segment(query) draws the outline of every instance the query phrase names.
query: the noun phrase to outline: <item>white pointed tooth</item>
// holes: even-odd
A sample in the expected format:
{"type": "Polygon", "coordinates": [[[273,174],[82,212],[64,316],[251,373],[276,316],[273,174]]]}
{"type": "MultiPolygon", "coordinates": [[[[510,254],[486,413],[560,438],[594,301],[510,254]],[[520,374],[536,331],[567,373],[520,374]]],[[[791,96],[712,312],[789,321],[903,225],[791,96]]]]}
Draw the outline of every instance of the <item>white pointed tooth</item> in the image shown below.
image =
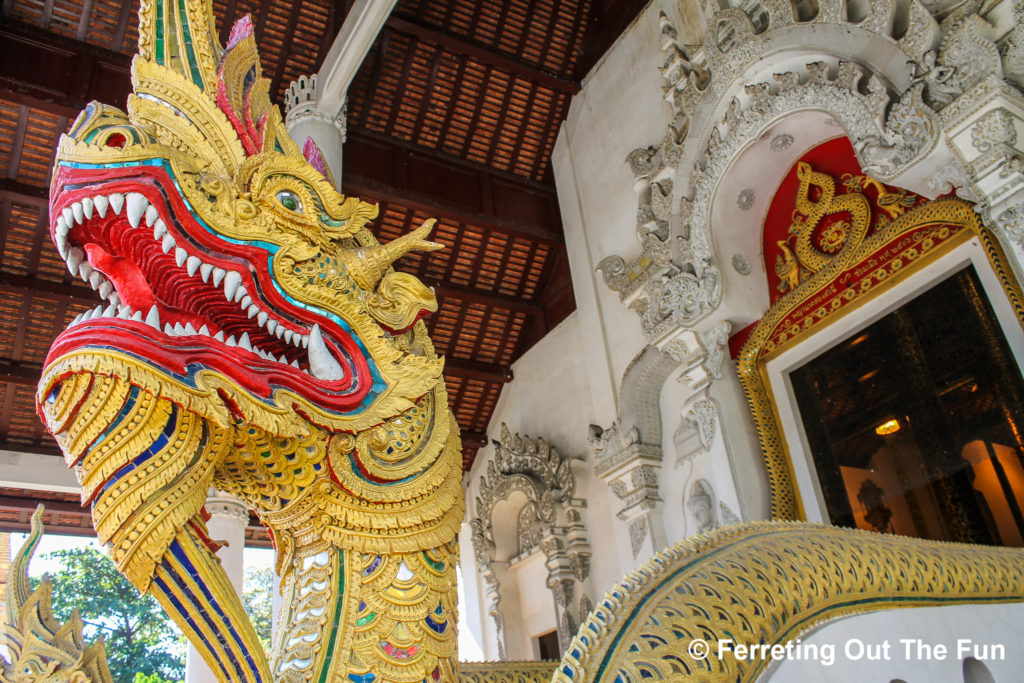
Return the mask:
{"type": "Polygon", "coordinates": [[[54,234],[55,242],[62,259],[66,260],[69,248],[67,241],[67,236],[69,231],[69,227],[62,215],[57,217],[54,234]]]}
{"type": "Polygon", "coordinates": [[[286,343],[291,343],[294,333],[292,330],[286,328],[283,335],[286,343]]]}
{"type": "Polygon", "coordinates": [[[189,256],[187,259],[187,271],[190,276],[194,276],[196,272],[201,264],[201,260],[197,257],[193,256],[189,256]]]}
{"type": "Polygon", "coordinates": [[[90,275],[94,272],[92,267],[87,261],[83,260],[80,264],[78,268],[78,274],[80,278],[84,281],[88,282],[90,275]]]}
{"type": "Polygon", "coordinates": [[[271,319],[266,322],[266,327],[269,333],[275,334],[278,328],[278,321],[271,319]]]}
{"type": "Polygon", "coordinates": [[[225,296],[228,301],[233,301],[236,294],[241,284],[241,276],[236,272],[232,271],[227,273],[224,279],[224,288],[225,296]]]}
{"type": "Polygon", "coordinates": [[[243,333],[241,337],[239,338],[238,345],[247,350],[253,350],[249,338],[248,333],[243,333]]]}
{"type": "Polygon", "coordinates": [[[73,211],[70,206],[66,207],[62,210],[62,215],[65,221],[68,226],[72,226],[75,224],[73,211]]]}
{"type": "Polygon", "coordinates": [[[287,358],[284,354],[281,354],[279,361],[284,364],[289,364],[289,362],[287,358]]]}
{"type": "Polygon", "coordinates": [[[98,305],[94,310],[93,308],[89,315],[90,318],[102,317],[106,316],[108,317],[113,314],[113,311],[117,309],[111,306],[105,311],[102,305],[98,305]]]}
{"type": "Polygon", "coordinates": [[[232,347],[237,346],[237,344],[233,335],[231,335],[225,340],[225,344],[232,347]]]}
{"type": "Polygon", "coordinates": [[[168,335],[169,336],[174,336],[175,333],[173,328],[171,324],[169,323],[165,323],[164,326],[164,333],[168,335]]]}
{"type": "Polygon", "coordinates": [[[131,309],[127,306],[120,306],[118,309],[117,317],[121,319],[125,319],[126,320],[130,319],[131,315],[131,309]]]}
{"type": "Polygon", "coordinates": [[[175,247],[175,241],[172,235],[168,233],[163,236],[161,244],[161,248],[164,253],[168,253],[171,249],[175,247]]]}
{"type": "Polygon", "coordinates": [[[247,314],[250,319],[256,316],[260,312],[258,307],[255,305],[249,305],[247,309],[247,314]]]}
{"type": "Polygon", "coordinates": [[[148,312],[146,317],[145,322],[159,331],[160,329],[160,323],[158,309],[156,305],[153,305],[148,312]]]}
{"type": "Polygon", "coordinates": [[[125,202],[125,198],[123,194],[119,193],[113,193],[107,196],[114,214],[120,214],[125,202]]]}
{"type": "Polygon", "coordinates": [[[69,251],[67,259],[68,270],[74,275],[77,275],[79,267],[81,264],[85,255],[81,249],[77,247],[72,247],[69,251]]]}
{"type": "Polygon", "coordinates": [[[201,326],[202,327],[198,330],[198,334],[206,336],[210,336],[209,327],[205,324],[201,326]]]}
{"type": "Polygon", "coordinates": [[[234,297],[234,302],[239,302],[246,296],[247,292],[244,285],[240,285],[236,291],[234,297]]]}
{"type": "Polygon", "coordinates": [[[297,359],[293,360],[288,364],[298,369],[301,369],[297,359]]]}
{"type": "Polygon", "coordinates": [[[223,331],[218,331],[214,336],[213,334],[215,340],[222,342],[224,342],[224,335],[223,331]]]}
{"type": "Polygon", "coordinates": [[[89,281],[90,285],[93,289],[97,289],[106,281],[103,276],[99,271],[94,271],[90,274],[89,281]]]}
{"type": "Polygon", "coordinates": [[[154,239],[162,240],[163,236],[167,234],[167,229],[166,225],[162,219],[158,218],[153,225],[153,229],[154,239]]]}
{"type": "Polygon", "coordinates": [[[113,290],[113,284],[108,281],[105,281],[100,284],[98,288],[98,292],[102,298],[106,299],[113,290]]]}
{"type": "Polygon", "coordinates": [[[301,338],[301,343],[304,348],[308,348],[309,346],[310,340],[310,336],[308,335],[303,335],[301,338]]]}
{"type": "Polygon", "coordinates": [[[173,326],[174,333],[177,335],[181,335],[185,334],[185,329],[180,322],[176,322],[173,326]]]}
{"type": "Polygon", "coordinates": [[[133,228],[137,228],[143,215],[148,207],[149,203],[145,196],[136,192],[126,194],[126,216],[133,228]]]}
{"type": "Polygon", "coordinates": [[[213,282],[214,286],[219,286],[224,279],[226,275],[226,271],[223,269],[218,267],[214,267],[213,272],[213,282]]]}
{"type": "Polygon", "coordinates": [[[154,225],[155,221],[159,219],[159,213],[155,206],[150,205],[146,208],[145,215],[145,219],[147,227],[151,227],[154,225]]]}
{"type": "Polygon", "coordinates": [[[75,316],[75,317],[68,326],[69,328],[74,326],[78,324],[81,320],[83,314],[79,314],[75,316]]]}
{"type": "Polygon", "coordinates": [[[320,331],[319,325],[314,325],[310,332],[309,339],[309,351],[308,355],[312,374],[322,380],[334,381],[342,379],[343,373],[341,366],[334,358],[324,341],[320,331]]]}
{"type": "Polygon", "coordinates": [[[190,322],[185,324],[184,330],[186,334],[191,335],[196,335],[197,332],[190,322]]]}
{"type": "Polygon", "coordinates": [[[116,306],[120,303],[120,299],[118,294],[115,290],[107,299],[110,303],[116,306]]]}
{"type": "Polygon", "coordinates": [[[211,273],[214,267],[210,264],[200,263],[199,268],[200,275],[203,282],[208,282],[211,273]]]}
{"type": "Polygon", "coordinates": [[[265,311],[261,311],[257,316],[257,320],[258,324],[262,327],[266,324],[269,316],[265,311]]]}
{"type": "Polygon", "coordinates": [[[93,200],[98,214],[100,218],[106,217],[105,216],[109,206],[109,201],[107,197],[103,195],[98,195],[93,200]]]}
{"type": "Polygon", "coordinates": [[[143,322],[143,317],[141,311],[135,311],[131,316],[131,320],[138,322],[143,322]]]}
{"type": "Polygon", "coordinates": [[[187,259],[188,255],[186,251],[180,247],[176,247],[175,254],[175,258],[176,264],[180,267],[184,264],[187,259]]]}
{"type": "Polygon", "coordinates": [[[82,224],[84,220],[84,211],[82,206],[80,202],[76,202],[71,205],[72,212],[75,220],[77,224],[82,224]]]}
{"type": "Polygon", "coordinates": [[[84,216],[85,219],[91,219],[93,214],[95,204],[93,199],[89,197],[81,199],[81,203],[84,216]]]}
{"type": "Polygon", "coordinates": [[[247,294],[241,298],[240,302],[240,306],[243,310],[247,310],[254,305],[251,299],[247,294]]]}

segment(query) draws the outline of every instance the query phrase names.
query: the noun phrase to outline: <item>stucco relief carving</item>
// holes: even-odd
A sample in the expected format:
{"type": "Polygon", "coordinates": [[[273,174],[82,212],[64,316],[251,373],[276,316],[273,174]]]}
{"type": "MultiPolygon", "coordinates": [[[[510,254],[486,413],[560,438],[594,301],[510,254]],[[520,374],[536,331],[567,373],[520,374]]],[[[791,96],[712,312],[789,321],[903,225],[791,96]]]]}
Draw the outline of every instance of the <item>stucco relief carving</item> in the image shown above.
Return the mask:
{"type": "Polygon", "coordinates": [[[695,533],[699,534],[707,532],[719,525],[716,524],[715,496],[713,488],[707,480],[699,479],[691,485],[686,505],[695,521],[696,528],[695,533]]]}
{"type": "Polygon", "coordinates": [[[576,481],[570,458],[564,457],[549,443],[541,438],[533,439],[512,433],[503,422],[500,441],[495,441],[495,457],[488,462],[486,474],[480,479],[480,492],[476,499],[475,514],[470,522],[477,566],[487,585],[490,604],[489,612],[495,618],[500,651],[504,651],[504,622],[500,615],[501,586],[494,569],[495,558],[498,551],[494,537],[493,518],[495,505],[518,492],[525,495],[527,502],[518,512],[516,548],[502,548],[502,555],[521,556],[540,549],[544,554],[548,571],[547,586],[554,595],[558,613],[559,643],[564,649],[575,632],[580,599],[586,596],[590,565],[591,548],[583,524],[581,512],[587,502],[575,497],[576,481]]]}

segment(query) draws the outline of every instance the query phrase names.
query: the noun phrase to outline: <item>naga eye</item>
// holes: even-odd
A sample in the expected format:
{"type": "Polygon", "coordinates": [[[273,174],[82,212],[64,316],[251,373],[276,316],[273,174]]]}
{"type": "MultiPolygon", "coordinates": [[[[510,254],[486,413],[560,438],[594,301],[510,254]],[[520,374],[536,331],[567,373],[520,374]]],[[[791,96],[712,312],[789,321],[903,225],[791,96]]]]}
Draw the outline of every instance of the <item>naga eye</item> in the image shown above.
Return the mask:
{"type": "Polygon", "coordinates": [[[282,190],[277,193],[276,197],[279,203],[286,209],[293,212],[301,214],[302,212],[302,204],[300,198],[293,192],[282,190]]]}

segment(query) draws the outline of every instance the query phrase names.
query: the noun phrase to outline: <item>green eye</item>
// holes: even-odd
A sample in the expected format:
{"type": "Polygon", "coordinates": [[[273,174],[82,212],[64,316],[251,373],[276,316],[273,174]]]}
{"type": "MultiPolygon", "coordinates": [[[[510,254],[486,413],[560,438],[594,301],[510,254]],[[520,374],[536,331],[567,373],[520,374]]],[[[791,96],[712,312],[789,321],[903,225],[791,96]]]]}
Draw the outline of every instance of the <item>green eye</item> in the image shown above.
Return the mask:
{"type": "Polygon", "coordinates": [[[277,193],[276,197],[279,203],[286,209],[293,212],[301,214],[302,212],[302,204],[300,198],[293,192],[282,190],[277,193]]]}

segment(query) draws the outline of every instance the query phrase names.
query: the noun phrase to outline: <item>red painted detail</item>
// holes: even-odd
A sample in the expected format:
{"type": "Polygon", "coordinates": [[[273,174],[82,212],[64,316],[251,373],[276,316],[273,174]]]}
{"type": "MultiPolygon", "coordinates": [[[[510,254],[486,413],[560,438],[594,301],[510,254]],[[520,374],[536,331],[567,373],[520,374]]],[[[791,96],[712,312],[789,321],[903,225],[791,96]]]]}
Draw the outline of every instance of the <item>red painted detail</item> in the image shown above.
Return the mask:
{"type": "Polygon", "coordinates": [[[921,255],[922,243],[927,239],[931,244],[931,250],[948,241],[965,229],[965,226],[937,221],[916,226],[912,229],[895,236],[872,253],[859,260],[823,286],[775,324],[760,350],[762,357],[798,334],[808,329],[804,321],[809,318],[819,321],[823,317],[817,313],[824,310],[831,316],[849,305],[858,301],[858,297],[848,298],[842,295],[850,288],[869,290],[897,274],[921,255]]]}
{"type": "MultiPolygon", "coordinates": [[[[779,278],[776,274],[775,265],[782,252],[778,242],[787,242],[793,249],[793,239],[788,233],[793,220],[800,183],[797,174],[797,163],[802,162],[809,163],[813,170],[827,174],[835,180],[836,197],[849,192],[842,180],[844,174],[855,176],[863,174],[851,143],[847,137],[840,137],[826,142],[810,150],[794,163],[780,183],[769,206],[762,229],[762,251],[770,298],[772,305],[786,293],[779,290],[779,278]]],[[[876,189],[870,188],[861,191],[872,203],[872,216],[868,236],[872,234],[886,218],[885,212],[878,209],[876,189]]],[[[826,216],[815,229],[815,236],[819,235],[829,226],[837,222],[851,220],[848,212],[826,216]]],[[[816,199],[817,188],[812,187],[811,200],[816,199]]],[[[926,202],[926,198],[918,197],[916,206],[926,202]]],[[[885,186],[891,191],[898,189],[885,186]]]]}
{"type": "Polygon", "coordinates": [[[195,533],[201,542],[213,553],[218,552],[221,548],[230,545],[226,542],[218,542],[213,540],[208,534],[204,526],[197,523],[194,519],[190,519],[187,524],[195,533]]]}
{"type": "Polygon", "coordinates": [[[760,320],[757,320],[741,329],[729,337],[728,344],[731,359],[735,360],[738,356],[741,350],[754,328],[759,324],[760,320]]]}
{"type": "Polygon", "coordinates": [[[127,142],[125,135],[118,133],[113,133],[108,136],[105,142],[105,146],[115,148],[123,149],[127,142]]]}
{"type": "MultiPolygon", "coordinates": [[[[141,324],[118,321],[116,325],[84,323],[61,335],[48,358],[88,345],[124,348],[180,374],[186,358],[222,372],[259,397],[268,397],[272,385],[287,387],[334,411],[348,412],[358,406],[372,386],[368,360],[350,334],[330,320],[292,304],[277,292],[267,269],[269,252],[257,246],[231,244],[204,229],[195,219],[163,168],[146,166],[96,169],[75,169],[59,166],[52,186],[51,215],[57,216],[70,203],[99,194],[141,192],[166,220],[177,245],[211,265],[239,273],[249,295],[263,308],[276,313],[294,333],[307,333],[312,324],[319,324],[332,353],[346,371],[343,381],[327,383],[281,363],[271,363],[251,353],[204,337],[170,337],[141,324]]],[[[125,216],[108,211],[104,219],[95,214],[85,225],[75,225],[68,237],[71,244],[84,246],[91,264],[113,282],[123,302],[146,315],[150,307],[157,304],[161,323],[207,325],[212,335],[227,326],[249,333],[254,344],[267,351],[303,362],[306,354],[258,327],[236,304],[225,301],[221,289],[189,275],[177,265],[172,254],[165,254],[144,223],[133,229],[125,216]]]]}

